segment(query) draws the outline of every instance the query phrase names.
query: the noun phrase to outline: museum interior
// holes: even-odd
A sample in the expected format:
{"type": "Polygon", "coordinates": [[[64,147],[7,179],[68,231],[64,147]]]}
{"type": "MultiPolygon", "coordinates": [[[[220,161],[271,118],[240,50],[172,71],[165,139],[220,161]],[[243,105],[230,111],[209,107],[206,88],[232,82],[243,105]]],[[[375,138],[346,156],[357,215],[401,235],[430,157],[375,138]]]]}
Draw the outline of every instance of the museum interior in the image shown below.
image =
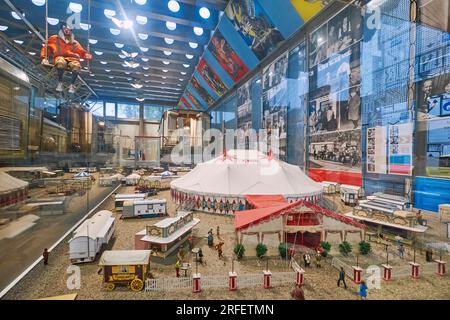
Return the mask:
{"type": "Polygon", "coordinates": [[[262,300],[293,299],[450,299],[450,279],[446,267],[450,254],[450,1],[444,0],[29,0],[5,0],[0,2],[0,299],[116,300],[139,299],[234,299],[262,300]]]}

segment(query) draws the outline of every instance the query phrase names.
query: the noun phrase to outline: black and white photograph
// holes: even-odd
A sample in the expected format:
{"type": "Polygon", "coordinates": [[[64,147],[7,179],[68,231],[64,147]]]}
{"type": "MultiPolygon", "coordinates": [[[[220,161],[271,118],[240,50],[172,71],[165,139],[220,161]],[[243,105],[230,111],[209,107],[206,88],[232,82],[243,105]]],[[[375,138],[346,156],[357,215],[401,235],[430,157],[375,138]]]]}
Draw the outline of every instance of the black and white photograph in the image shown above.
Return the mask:
{"type": "Polygon", "coordinates": [[[237,91],[237,107],[236,111],[237,115],[236,114],[237,122],[237,129],[243,129],[245,134],[252,126],[252,112],[251,89],[251,80],[240,87],[237,91]]]}
{"type": "Polygon", "coordinates": [[[359,128],[361,124],[361,108],[360,87],[356,86],[346,90],[339,92],[339,111],[340,115],[339,120],[340,120],[339,129],[342,130],[347,130],[359,128]]]}
{"type": "Polygon", "coordinates": [[[279,85],[282,81],[286,81],[288,65],[288,54],[287,52],[281,55],[277,60],[264,69],[263,74],[263,90],[266,91],[274,87],[279,85]]]}
{"type": "Polygon", "coordinates": [[[336,171],[350,171],[359,172],[361,169],[361,130],[351,130],[349,131],[319,134],[310,137],[310,141],[309,154],[310,168],[319,169],[326,169],[336,171]]]}
{"type": "Polygon", "coordinates": [[[336,131],[338,128],[338,103],[336,98],[336,94],[330,94],[310,102],[309,107],[309,117],[310,133],[313,134],[336,131]]]}
{"type": "Polygon", "coordinates": [[[328,34],[327,24],[323,24],[323,25],[313,32],[310,36],[309,66],[314,66],[323,60],[327,58],[327,44],[328,34]]]}

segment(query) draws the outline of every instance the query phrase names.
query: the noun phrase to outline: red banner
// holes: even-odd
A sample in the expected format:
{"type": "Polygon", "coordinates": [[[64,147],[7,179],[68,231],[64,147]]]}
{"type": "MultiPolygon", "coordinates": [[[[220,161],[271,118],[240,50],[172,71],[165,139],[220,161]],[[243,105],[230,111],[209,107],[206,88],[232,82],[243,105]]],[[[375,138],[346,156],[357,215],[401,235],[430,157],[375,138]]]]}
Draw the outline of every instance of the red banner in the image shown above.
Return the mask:
{"type": "Polygon", "coordinates": [[[327,181],[336,182],[342,184],[346,184],[358,186],[362,186],[362,174],[355,172],[337,171],[318,169],[309,169],[309,176],[314,180],[319,182],[323,181],[327,181]]]}

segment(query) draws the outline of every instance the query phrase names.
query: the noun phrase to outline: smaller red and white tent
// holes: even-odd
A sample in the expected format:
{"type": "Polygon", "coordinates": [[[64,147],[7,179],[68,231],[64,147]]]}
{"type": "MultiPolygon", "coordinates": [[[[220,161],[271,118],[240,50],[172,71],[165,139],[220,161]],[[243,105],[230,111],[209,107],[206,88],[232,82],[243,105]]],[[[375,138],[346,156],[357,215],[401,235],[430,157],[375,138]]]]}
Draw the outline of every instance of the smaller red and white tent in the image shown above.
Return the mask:
{"type": "Polygon", "coordinates": [[[27,198],[28,189],[29,183],[14,177],[4,172],[0,172],[0,207],[11,205],[23,201],[27,198]]]}
{"type": "Polygon", "coordinates": [[[281,196],[246,196],[247,201],[253,209],[235,212],[235,231],[238,242],[245,245],[245,243],[253,245],[259,243],[264,243],[270,246],[277,247],[280,242],[285,242],[294,247],[298,246],[312,248],[317,248],[321,241],[340,242],[353,236],[350,234],[357,234],[357,240],[362,241],[365,225],[343,215],[336,213],[304,200],[300,200],[289,203],[281,196]],[[338,234],[338,237],[329,237],[328,234],[338,234]]]}

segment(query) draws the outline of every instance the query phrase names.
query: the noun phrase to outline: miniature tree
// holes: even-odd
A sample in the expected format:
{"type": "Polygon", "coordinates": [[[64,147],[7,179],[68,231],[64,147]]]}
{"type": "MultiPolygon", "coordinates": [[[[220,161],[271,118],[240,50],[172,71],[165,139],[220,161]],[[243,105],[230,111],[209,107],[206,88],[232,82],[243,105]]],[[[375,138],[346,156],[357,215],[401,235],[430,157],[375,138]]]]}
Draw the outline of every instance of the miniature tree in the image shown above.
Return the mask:
{"type": "Polygon", "coordinates": [[[340,253],[345,256],[347,256],[352,250],[352,246],[347,241],[343,241],[339,246],[340,253]]]}
{"type": "Polygon", "coordinates": [[[245,252],[245,247],[241,244],[236,244],[234,248],[234,252],[239,260],[240,259],[243,257],[243,256],[245,252]]]}
{"type": "Polygon", "coordinates": [[[371,247],[370,243],[364,241],[360,241],[362,242],[359,242],[359,250],[360,254],[365,255],[371,252],[371,247]]]}
{"type": "Polygon", "coordinates": [[[256,247],[256,254],[258,258],[261,258],[267,251],[267,246],[261,243],[259,243],[256,247]]]}
{"type": "Polygon", "coordinates": [[[323,249],[322,254],[323,257],[327,257],[329,252],[331,249],[331,245],[330,243],[326,241],[322,241],[320,244],[321,248],[323,249]]]}
{"type": "Polygon", "coordinates": [[[279,253],[282,258],[287,258],[288,256],[288,248],[286,243],[281,242],[278,247],[279,253]]]}

